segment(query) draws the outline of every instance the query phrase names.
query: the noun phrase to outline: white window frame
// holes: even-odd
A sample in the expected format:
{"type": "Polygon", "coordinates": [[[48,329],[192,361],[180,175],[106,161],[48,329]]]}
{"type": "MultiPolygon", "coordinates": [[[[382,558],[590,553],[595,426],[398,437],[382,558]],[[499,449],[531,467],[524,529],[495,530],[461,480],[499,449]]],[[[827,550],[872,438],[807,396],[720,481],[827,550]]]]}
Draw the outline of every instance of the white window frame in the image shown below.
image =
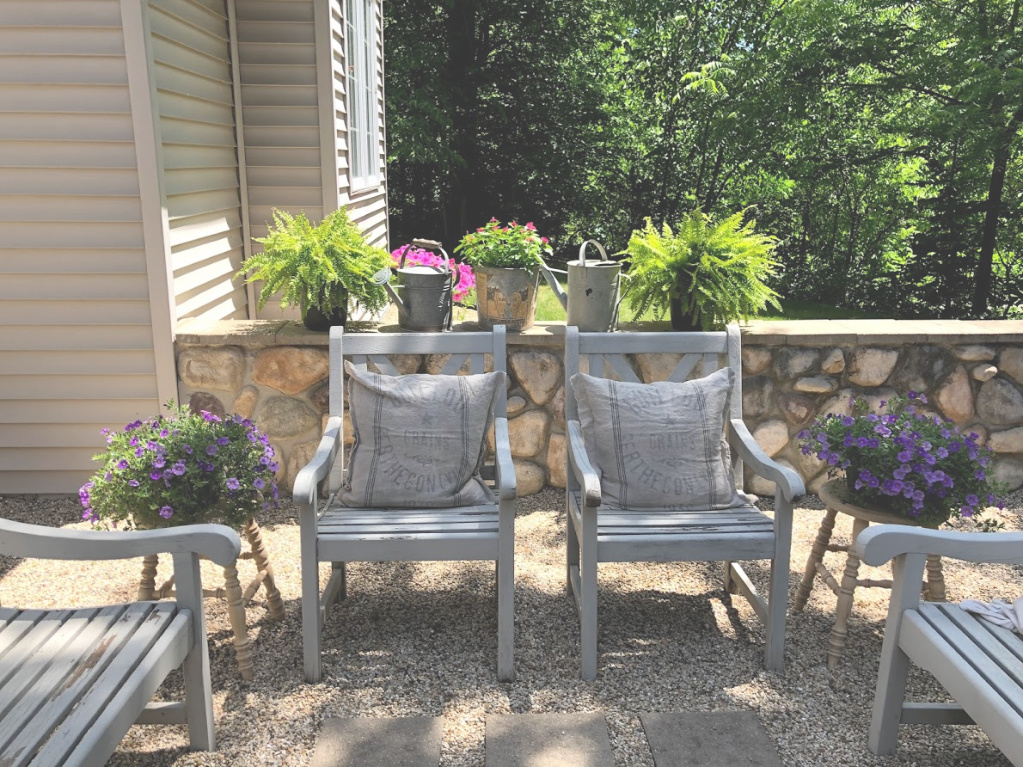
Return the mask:
{"type": "Polygon", "coordinates": [[[379,183],[381,176],[379,157],[379,129],[377,103],[376,21],[375,16],[376,0],[344,0],[345,4],[347,82],[346,80],[349,184],[353,193],[379,183]]]}

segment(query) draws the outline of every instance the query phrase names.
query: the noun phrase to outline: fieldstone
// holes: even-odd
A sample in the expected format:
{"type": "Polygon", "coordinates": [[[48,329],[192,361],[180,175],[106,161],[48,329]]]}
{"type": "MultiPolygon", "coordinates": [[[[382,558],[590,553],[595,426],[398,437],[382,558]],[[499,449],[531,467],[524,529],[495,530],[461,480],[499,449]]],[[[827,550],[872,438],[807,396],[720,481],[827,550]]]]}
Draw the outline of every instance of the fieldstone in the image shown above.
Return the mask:
{"type": "Polygon", "coordinates": [[[259,352],[253,361],[252,378],[255,382],[269,386],[285,394],[294,395],[327,378],[329,374],[329,357],[327,352],[320,349],[305,347],[272,347],[259,352]]]}
{"type": "Polygon", "coordinates": [[[565,387],[562,385],[547,406],[548,411],[552,414],[554,424],[559,428],[564,429],[566,424],[565,420],[566,406],[566,396],[565,387]]]}
{"type": "Polygon", "coordinates": [[[211,393],[199,391],[192,394],[190,398],[188,406],[190,411],[195,414],[199,414],[203,411],[208,412],[222,419],[226,418],[226,410],[220,399],[211,393]]]}
{"type": "Polygon", "coordinates": [[[1005,378],[996,377],[982,385],[976,399],[976,409],[982,420],[990,425],[1003,426],[1015,425],[1023,421],[1023,393],[1005,378]]]}
{"type": "Polygon", "coordinates": [[[178,374],[185,385],[196,388],[210,388],[232,391],[240,389],[244,382],[245,366],[245,357],[242,351],[235,347],[197,347],[184,350],[178,357],[178,374]]]}
{"type": "Polygon", "coordinates": [[[980,345],[966,345],[953,348],[953,352],[957,359],[968,362],[972,362],[989,361],[994,359],[996,355],[996,351],[991,347],[980,345]]]}
{"type": "Polygon", "coordinates": [[[803,395],[787,393],[783,395],[779,398],[779,405],[783,415],[789,423],[797,427],[805,425],[813,416],[814,404],[813,400],[803,395]]]}
{"type": "Polygon", "coordinates": [[[988,447],[993,451],[997,453],[1023,453],[1023,427],[1017,427],[1015,428],[991,433],[987,442],[988,447]]]}
{"type": "Polygon", "coordinates": [[[415,354],[396,354],[386,356],[400,375],[404,375],[417,373],[423,361],[423,355],[415,354]]]}
{"type": "Polygon", "coordinates": [[[232,408],[233,412],[243,418],[251,418],[259,398],[259,390],[254,386],[250,385],[246,385],[237,396],[234,401],[232,408]]]}
{"type": "Polygon", "coordinates": [[[769,349],[761,347],[755,347],[745,346],[741,348],[742,372],[750,376],[756,375],[764,371],[770,364],[772,360],[772,355],[769,349]]]}
{"type": "Polygon", "coordinates": [[[562,365],[560,359],[552,353],[540,351],[513,352],[509,359],[510,368],[520,386],[524,389],[527,396],[537,405],[545,405],[556,392],[563,379],[562,365]]]}
{"type": "Polygon", "coordinates": [[[550,420],[550,416],[543,410],[531,410],[509,420],[509,436],[512,455],[516,457],[531,457],[537,455],[547,442],[547,432],[550,420]]]}
{"type": "Polygon", "coordinates": [[[871,412],[879,413],[887,409],[887,403],[899,394],[893,389],[888,387],[884,387],[861,393],[859,396],[867,402],[871,412]]]}
{"type": "Polygon", "coordinates": [[[851,389],[843,389],[825,401],[818,408],[817,413],[820,417],[832,414],[839,415],[852,415],[851,403],[854,393],[851,389]]]}
{"type": "Polygon", "coordinates": [[[991,475],[994,480],[1005,484],[1008,488],[1010,492],[1020,489],[1023,485],[1023,458],[1003,456],[999,456],[994,460],[991,475]]]}
{"type": "Polygon", "coordinates": [[[507,412],[509,416],[515,415],[524,409],[527,403],[523,397],[515,395],[507,399],[507,412]]]}
{"type": "Polygon", "coordinates": [[[964,431],[969,435],[975,435],[975,440],[978,445],[982,446],[988,443],[988,430],[983,425],[975,424],[964,431]]]}
{"type": "Polygon", "coordinates": [[[795,391],[807,393],[812,393],[821,394],[835,392],[838,388],[838,383],[835,379],[824,376],[812,376],[798,379],[793,387],[795,391]]]}
{"type": "Polygon", "coordinates": [[[295,444],[289,452],[287,460],[287,483],[289,492],[293,493],[296,478],[301,469],[309,463],[315,453],[318,446],[318,441],[310,441],[295,444]]]}
{"type": "Polygon", "coordinates": [[[948,349],[929,345],[912,345],[903,350],[898,365],[887,382],[900,392],[917,391],[927,391],[935,381],[942,381],[949,375],[958,363],[948,349]]]}
{"type": "Polygon", "coordinates": [[[320,420],[319,415],[303,402],[294,398],[282,396],[273,396],[264,401],[258,409],[255,420],[261,429],[273,437],[282,438],[298,436],[316,427],[320,420]]]}
{"type": "Polygon", "coordinates": [[[899,357],[899,352],[894,349],[885,349],[869,347],[855,349],[852,353],[848,370],[848,377],[851,382],[858,385],[868,387],[878,386],[886,382],[894,369],[899,357]]]}
{"type": "MultiPolygon", "coordinates": [[[[750,480],[746,485],[748,491],[760,496],[772,497],[776,489],[776,483],[758,475],[753,474],[750,480]]],[[[788,461],[784,459],[778,459],[777,463],[788,468],[795,470],[795,467],[788,461]]]]}
{"type": "MultiPolygon", "coordinates": [[[[425,371],[432,375],[440,374],[441,370],[451,357],[451,354],[428,354],[425,360],[425,371]]],[[[471,360],[467,357],[464,362],[455,374],[458,375],[471,375],[471,360]]]]}
{"type": "Polygon", "coordinates": [[[846,362],[844,352],[839,348],[835,348],[826,353],[821,363],[821,371],[827,374],[834,375],[842,372],[846,366],[846,362]]]}
{"type": "Polygon", "coordinates": [[[982,382],[988,381],[998,374],[998,368],[993,365],[987,364],[982,364],[973,368],[971,375],[975,380],[982,382]]]}
{"type": "Polygon", "coordinates": [[[820,358],[820,354],[817,350],[800,348],[784,348],[777,351],[774,356],[773,367],[776,378],[783,381],[797,378],[817,368],[820,358]]]}
{"type": "Polygon", "coordinates": [[[808,492],[815,495],[819,495],[821,489],[824,484],[831,479],[831,478],[826,471],[805,482],[806,487],[808,492]]]}
{"type": "Polygon", "coordinates": [[[759,424],[752,432],[753,437],[765,452],[772,457],[778,454],[788,443],[789,435],[787,424],[781,419],[773,419],[759,424]]]}
{"type": "Polygon", "coordinates": [[[275,473],[275,480],[280,488],[281,487],[286,475],[286,463],[284,459],[284,453],[281,447],[271,442],[270,446],[274,451],[273,461],[277,462],[277,469],[275,473]]]}
{"type": "Polygon", "coordinates": [[[519,498],[535,494],[542,490],[545,484],[545,472],[543,468],[530,461],[514,460],[514,465],[516,476],[516,493],[519,498]]]}
{"type": "Polygon", "coordinates": [[[317,411],[321,413],[327,413],[329,410],[329,396],[330,388],[329,383],[325,383],[315,389],[309,396],[310,402],[317,411]]]}
{"type": "Polygon", "coordinates": [[[679,363],[683,355],[672,353],[644,353],[636,356],[636,362],[639,369],[640,380],[646,383],[651,383],[659,381],[666,381],[679,363]]]}
{"type": "Polygon", "coordinates": [[[1011,347],[1003,350],[999,357],[999,368],[1018,382],[1023,384],[1023,347],[1011,347]]]}
{"type": "Polygon", "coordinates": [[[775,387],[773,382],[766,374],[743,379],[742,383],[743,387],[742,397],[743,413],[746,418],[756,419],[771,412],[774,405],[774,395],[775,387]]]}
{"type": "Polygon", "coordinates": [[[548,484],[558,488],[565,488],[567,484],[567,464],[566,441],[565,435],[556,433],[551,435],[546,456],[546,463],[548,475],[548,484]]]}
{"type": "Polygon", "coordinates": [[[816,452],[812,451],[806,454],[803,453],[801,448],[798,448],[793,451],[795,454],[795,463],[800,474],[804,477],[812,477],[823,471],[827,468],[826,462],[820,460],[817,456],[816,452]]]}
{"type": "Polygon", "coordinates": [[[956,423],[962,423],[972,418],[975,412],[972,389],[967,371],[963,365],[958,365],[950,376],[941,383],[935,393],[935,401],[945,417],[956,423]]]}

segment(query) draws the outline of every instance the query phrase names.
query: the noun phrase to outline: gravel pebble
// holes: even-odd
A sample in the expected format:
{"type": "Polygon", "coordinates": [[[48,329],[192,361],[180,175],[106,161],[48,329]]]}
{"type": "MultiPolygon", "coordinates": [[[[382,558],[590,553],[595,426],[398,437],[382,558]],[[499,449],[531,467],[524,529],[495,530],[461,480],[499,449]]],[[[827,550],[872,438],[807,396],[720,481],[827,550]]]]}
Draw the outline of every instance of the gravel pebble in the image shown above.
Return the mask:
{"type": "MultiPolygon", "coordinates": [[[[183,726],[134,727],[120,745],[110,765],[167,766],[305,765],[309,762],[321,722],[331,716],[444,716],[441,767],[484,767],[484,725],[486,714],[600,711],[606,717],[617,767],[654,767],[638,715],[645,712],[748,710],[757,712],[787,766],[964,765],[991,767],[1009,764],[978,727],[902,727],[897,756],[877,759],[866,750],[866,739],[888,594],[886,590],[858,589],[844,657],[834,672],[826,667],[827,641],[837,598],[818,580],[806,609],[789,615],[784,676],[762,670],[763,628],[747,603],[722,591],[719,563],[602,564],[600,572],[600,669],[596,683],[578,679],[578,624],[565,589],[563,493],[550,489],[519,501],[516,534],[516,683],[502,684],[495,681],[496,619],[493,563],[354,563],[349,566],[349,596],[325,628],[324,682],[311,686],[303,681],[301,656],[300,567],[297,510],[290,501],[260,520],[287,612],[284,622],[272,621],[260,592],[246,610],[250,637],[255,643],[256,679],[246,684],[237,673],[230,625],[222,601],[206,600],[218,744],[216,753],[189,753],[183,726]]],[[[24,561],[0,557],[0,596],[5,606],[38,607],[93,605],[134,599],[141,559],[96,563],[24,561]]],[[[944,563],[949,600],[1011,598],[1023,594],[1023,568],[1005,565],[974,566],[952,561],[944,563]]],[[[14,520],[85,529],[76,498],[1,497],[0,516],[14,520]]],[[[791,601],[822,515],[819,499],[809,495],[797,510],[790,571],[791,601]]],[[[926,673],[911,670],[909,699],[949,699],[926,673]]],[[[1023,492],[1016,492],[1003,515],[1008,530],[1022,530],[1023,492]]],[[[748,563],[748,573],[762,590],[766,587],[767,563],[748,563]]],[[[851,520],[840,516],[833,542],[848,543],[851,520]]],[[[204,583],[218,587],[223,581],[214,565],[203,563],[204,583]]],[[[158,694],[173,697],[180,693],[180,677],[173,674],[158,694]]],[[[890,578],[888,566],[861,570],[861,577],[890,578]]],[[[844,564],[843,554],[830,553],[825,560],[834,573],[844,564]]],[[[240,563],[242,578],[251,577],[251,562],[240,563]]]]}

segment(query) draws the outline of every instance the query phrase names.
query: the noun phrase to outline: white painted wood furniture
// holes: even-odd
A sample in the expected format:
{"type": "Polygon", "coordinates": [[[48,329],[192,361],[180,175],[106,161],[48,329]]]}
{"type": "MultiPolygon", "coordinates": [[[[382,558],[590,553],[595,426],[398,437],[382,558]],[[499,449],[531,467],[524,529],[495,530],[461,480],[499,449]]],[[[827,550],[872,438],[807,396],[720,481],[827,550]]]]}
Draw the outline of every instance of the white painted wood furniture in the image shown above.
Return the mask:
{"type": "Polygon", "coordinates": [[[123,559],[160,553],[173,553],[177,591],[176,602],[142,602],[84,609],[41,610],[0,607],[0,762],[6,767],[96,766],[104,763],[133,724],[187,723],[191,749],[213,750],[215,742],[209,662],[198,559],[201,555],[225,567],[234,562],[240,551],[240,539],[232,529],[215,524],[139,532],[99,532],[54,529],[0,519],[0,555],[30,558],[77,560],[123,559]],[[158,703],[149,701],[168,673],[182,666],[186,699],[180,702],[158,703]]]}
{"type": "MultiPolygon", "coordinates": [[[[886,621],[868,745],[873,754],[895,753],[899,724],[978,724],[1014,766],[1023,767],[1023,637],[984,621],[953,604],[920,602],[926,557],[930,554],[972,562],[1023,564],[1023,533],[966,533],[880,525],[861,532],[853,548],[864,562],[875,567],[893,559],[893,589],[886,621]],[[932,674],[958,704],[905,702],[905,688],[910,661],[932,674]]],[[[1007,594],[1009,601],[1019,595],[1007,594]]]]}
{"type": "Polygon", "coordinates": [[[793,503],[806,492],[799,474],[771,460],[757,444],[742,421],[740,337],[737,326],[729,326],[726,331],[706,333],[581,333],[571,325],[566,331],[566,415],[569,469],[567,477],[567,563],[568,587],[575,599],[580,620],[582,679],[595,679],[597,668],[597,566],[599,562],[724,561],[725,588],[744,594],[768,630],[764,657],[768,670],[782,671],[793,503]],[[569,379],[580,370],[594,376],[640,382],[626,355],[675,355],[679,360],[666,380],[685,382],[699,365],[704,376],[726,365],[736,370],[728,415],[727,438],[731,448],[736,487],[742,487],[742,460],[757,474],[776,483],[774,519],[750,505],[728,510],[669,511],[646,509],[613,510],[601,506],[601,478],[587,455],[576,402],[569,379]],[[768,601],[760,595],[737,560],[765,560],[772,560],[768,601]]]}
{"type": "Polygon", "coordinates": [[[323,438],[312,460],[297,476],[293,494],[300,510],[302,574],[302,615],[305,678],[314,683],[322,677],[321,643],[323,626],[334,604],[346,595],[346,561],[448,561],[493,560],[496,564],[498,633],[497,642],[497,679],[513,681],[513,625],[515,478],[508,433],[506,391],[502,386],[494,410],[496,456],[483,475],[492,480],[497,501],[490,505],[444,509],[356,509],[341,507],[336,500],[344,470],[343,356],[364,370],[371,361],[382,374],[397,375],[398,371],[387,355],[450,355],[439,373],[484,372],[485,355],[491,357],[494,371],[506,371],[505,327],[496,325],[492,332],[426,333],[345,333],[341,327],[331,328],[330,343],[329,417],[323,438]],[[319,562],[332,562],[331,575],[320,597],[319,562]],[[318,487],[327,479],[327,502],[321,509],[318,487]]]}

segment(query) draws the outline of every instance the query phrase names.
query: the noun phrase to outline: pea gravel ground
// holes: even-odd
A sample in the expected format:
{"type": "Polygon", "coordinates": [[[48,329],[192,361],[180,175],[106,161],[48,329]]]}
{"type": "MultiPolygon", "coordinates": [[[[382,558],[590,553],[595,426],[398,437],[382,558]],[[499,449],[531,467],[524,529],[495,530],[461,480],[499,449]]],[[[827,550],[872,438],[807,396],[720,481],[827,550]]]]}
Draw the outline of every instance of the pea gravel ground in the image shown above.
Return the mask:
{"type": "MultiPolygon", "coordinates": [[[[839,668],[829,671],[824,660],[836,599],[819,579],[805,612],[789,614],[785,675],[768,674],[762,668],[763,630],[747,603],[722,591],[719,563],[600,565],[600,670],[596,683],[578,679],[578,625],[565,588],[563,494],[549,489],[520,501],[516,527],[516,682],[502,685],[495,678],[496,616],[492,563],[390,563],[350,565],[349,597],[325,629],[325,680],[314,685],[304,683],[301,668],[300,571],[297,511],[290,502],[261,520],[288,614],[283,622],[272,621],[260,593],[246,611],[250,636],[255,642],[256,679],[245,684],[238,674],[226,611],[219,599],[206,600],[218,744],[216,753],[189,753],[184,727],[135,726],[121,744],[111,765],[221,765],[306,765],[322,720],[334,716],[443,716],[444,732],[441,767],[483,767],[485,715],[490,714],[600,711],[607,719],[617,767],[653,767],[638,715],[644,712],[751,710],[759,714],[785,765],[1002,766],[1009,765],[978,727],[903,727],[896,757],[876,758],[865,749],[888,592],[869,588],[857,592],[846,651],[839,668]]],[[[5,606],[42,607],[103,604],[133,599],[141,560],[89,564],[0,559],[0,600],[5,606]]],[[[945,563],[949,600],[1023,596],[1023,568],[945,563]]],[[[77,498],[0,497],[0,517],[81,528],[77,498]]],[[[812,495],[797,508],[790,574],[790,603],[823,511],[812,495]]],[[[909,699],[946,699],[928,674],[912,670],[909,699]]],[[[1023,530],[1023,493],[1016,492],[1002,516],[1008,530],[1023,530]]],[[[850,520],[840,517],[833,542],[848,542],[850,520]]],[[[750,562],[750,575],[763,588],[767,568],[750,562]]],[[[220,574],[206,562],[203,582],[219,586],[220,574]]],[[[844,555],[832,552],[825,561],[835,573],[844,563],[844,555]]],[[[861,577],[890,577],[886,568],[863,568],[861,577]]],[[[163,690],[171,697],[179,691],[180,680],[172,676],[163,690]]]]}

